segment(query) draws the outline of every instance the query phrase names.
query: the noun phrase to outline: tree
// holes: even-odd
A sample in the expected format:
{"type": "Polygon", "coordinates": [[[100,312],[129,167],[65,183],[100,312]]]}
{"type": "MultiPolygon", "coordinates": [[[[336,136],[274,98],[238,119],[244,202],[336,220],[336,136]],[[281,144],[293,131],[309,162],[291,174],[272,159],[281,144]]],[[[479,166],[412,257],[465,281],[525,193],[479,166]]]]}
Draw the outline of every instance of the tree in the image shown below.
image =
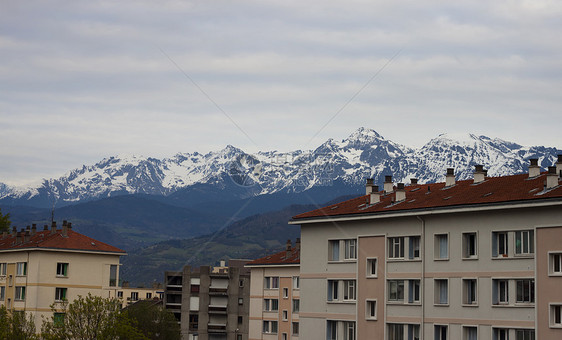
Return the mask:
{"type": "Polygon", "coordinates": [[[87,297],[80,296],[70,304],[66,302],[50,306],[53,314],[50,320],[44,320],[42,328],[42,335],[44,340],[109,340],[144,339],[148,340],[136,327],[135,323],[129,319],[126,313],[121,313],[119,300],[112,298],[105,298],[93,296],[89,293],[87,297]]]}
{"type": "Polygon", "coordinates": [[[131,305],[126,308],[129,318],[135,321],[139,328],[146,337],[156,340],[179,340],[181,336],[180,333],[180,328],[174,315],[163,307],[159,301],[147,300],[142,300],[131,305]]]}
{"type": "Polygon", "coordinates": [[[0,232],[6,231],[10,231],[9,230],[11,223],[11,222],[9,219],[10,214],[8,212],[6,215],[2,215],[1,208],[0,209],[0,232]]]}
{"type": "Polygon", "coordinates": [[[34,340],[38,339],[34,322],[30,314],[28,317],[25,311],[12,311],[10,312],[6,310],[5,306],[0,306],[0,339],[27,340],[34,340]]]}

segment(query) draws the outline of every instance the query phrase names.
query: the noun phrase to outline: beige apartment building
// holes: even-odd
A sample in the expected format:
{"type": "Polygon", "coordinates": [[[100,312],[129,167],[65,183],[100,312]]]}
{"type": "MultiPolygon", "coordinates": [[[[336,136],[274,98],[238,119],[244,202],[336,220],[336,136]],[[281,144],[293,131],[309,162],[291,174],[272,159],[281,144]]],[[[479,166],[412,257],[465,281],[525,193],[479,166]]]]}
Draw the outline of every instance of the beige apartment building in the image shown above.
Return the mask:
{"type": "Polygon", "coordinates": [[[300,282],[299,272],[300,250],[300,239],[297,240],[293,248],[289,239],[285,250],[281,252],[252,261],[245,266],[250,269],[250,295],[249,340],[299,340],[300,282]]]}
{"type": "Polygon", "coordinates": [[[536,159],[532,160],[528,174],[489,178],[481,166],[477,166],[472,180],[455,181],[454,169],[447,169],[446,183],[420,184],[415,180],[408,186],[392,184],[392,178],[387,175],[382,192],[368,179],[366,189],[366,195],[296,216],[289,223],[301,225],[300,295],[302,300],[299,317],[301,338],[309,340],[358,339],[397,340],[411,339],[440,340],[503,340],[562,339],[562,189],[560,178],[562,171],[562,156],[547,173],[541,173],[536,159]]]}
{"type": "Polygon", "coordinates": [[[122,287],[119,287],[115,292],[116,296],[111,296],[117,298],[121,302],[122,308],[124,308],[139,301],[146,300],[163,300],[164,294],[164,289],[161,287],[148,288],[138,287],[130,287],[126,286],[124,281],[122,287]]]}
{"type": "MultiPolygon", "coordinates": [[[[62,307],[64,301],[72,301],[79,295],[85,296],[89,294],[105,297],[114,296],[119,283],[119,258],[127,254],[122,250],[73,231],[71,224],[64,221],[61,229],[57,229],[55,221],[49,229],[47,225],[41,230],[37,230],[36,224],[18,232],[14,226],[12,233],[4,232],[0,239],[0,304],[12,311],[26,311],[33,316],[37,330],[41,329],[42,317],[51,318],[51,304],[62,307]]],[[[64,317],[64,311],[61,307],[55,315],[57,317],[64,317]]]]}

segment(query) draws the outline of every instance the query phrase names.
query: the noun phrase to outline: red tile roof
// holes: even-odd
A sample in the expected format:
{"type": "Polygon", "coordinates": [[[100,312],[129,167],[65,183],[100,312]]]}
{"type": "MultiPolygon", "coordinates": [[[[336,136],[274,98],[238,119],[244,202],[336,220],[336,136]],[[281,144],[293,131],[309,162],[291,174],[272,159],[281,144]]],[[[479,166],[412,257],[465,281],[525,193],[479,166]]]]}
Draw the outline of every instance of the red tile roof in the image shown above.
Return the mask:
{"type": "Polygon", "coordinates": [[[500,177],[486,177],[485,181],[475,184],[473,180],[457,181],[453,186],[445,187],[445,183],[418,184],[405,187],[406,199],[395,203],[395,192],[384,195],[381,191],[381,202],[372,205],[368,204],[369,195],[363,196],[294,216],[292,221],[297,222],[302,220],[326,217],[336,217],[348,215],[360,215],[394,213],[434,209],[458,207],[491,205],[504,203],[533,202],[555,200],[560,201],[562,197],[562,186],[559,181],[557,187],[545,190],[546,173],[530,179],[527,174],[523,174],[500,177]]]}
{"type": "Polygon", "coordinates": [[[289,252],[289,256],[287,256],[287,251],[285,250],[281,252],[271,255],[260,258],[246,264],[246,266],[283,265],[300,265],[300,248],[293,247],[289,252]]]}
{"type": "Polygon", "coordinates": [[[5,238],[0,237],[0,252],[19,250],[31,250],[52,249],[69,250],[91,252],[103,252],[118,253],[125,256],[125,251],[76,232],[68,228],[67,236],[63,236],[63,231],[59,229],[52,233],[50,229],[38,231],[33,235],[29,235],[29,240],[25,242],[24,237],[25,232],[21,232],[21,239],[23,242],[16,244],[16,236],[11,233],[5,238]]]}

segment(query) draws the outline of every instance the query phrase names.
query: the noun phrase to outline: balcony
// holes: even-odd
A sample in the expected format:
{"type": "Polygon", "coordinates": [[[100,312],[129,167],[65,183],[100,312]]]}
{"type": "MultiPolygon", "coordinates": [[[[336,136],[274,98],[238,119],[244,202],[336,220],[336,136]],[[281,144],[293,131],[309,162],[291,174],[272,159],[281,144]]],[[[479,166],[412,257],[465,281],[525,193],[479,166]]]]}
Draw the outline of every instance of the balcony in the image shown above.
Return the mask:
{"type": "Polygon", "coordinates": [[[227,314],[227,306],[225,305],[209,305],[208,308],[208,313],[213,314],[227,314]]]}
{"type": "Polygon", "coordinates": [[[211,333],[225,333],[226,331],[226,323],[208,323],[207,328],[208,332],[211,333]]]}

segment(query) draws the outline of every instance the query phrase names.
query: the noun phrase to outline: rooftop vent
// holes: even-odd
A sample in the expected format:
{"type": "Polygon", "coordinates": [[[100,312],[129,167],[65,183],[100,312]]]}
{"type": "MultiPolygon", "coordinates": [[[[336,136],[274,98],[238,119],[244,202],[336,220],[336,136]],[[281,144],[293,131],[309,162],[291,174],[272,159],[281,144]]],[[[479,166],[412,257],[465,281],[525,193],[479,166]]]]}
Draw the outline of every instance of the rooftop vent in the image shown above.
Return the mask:
{"type": "Polygon", "coordinates": [[[385,194],[393,192],[394,188],[393,189],[392,176],[390,175],[386,175],[385,177],[384,188],[383,186],[384,192],[385,194]]]}
{"type": "Polygon", "coordinates": [[[540,166],[538,166],[538,159],[534,158],[532,159],[530,159],[529,172],[529,178],[533,178],[539,176],[540,174],[540,166]]]}

